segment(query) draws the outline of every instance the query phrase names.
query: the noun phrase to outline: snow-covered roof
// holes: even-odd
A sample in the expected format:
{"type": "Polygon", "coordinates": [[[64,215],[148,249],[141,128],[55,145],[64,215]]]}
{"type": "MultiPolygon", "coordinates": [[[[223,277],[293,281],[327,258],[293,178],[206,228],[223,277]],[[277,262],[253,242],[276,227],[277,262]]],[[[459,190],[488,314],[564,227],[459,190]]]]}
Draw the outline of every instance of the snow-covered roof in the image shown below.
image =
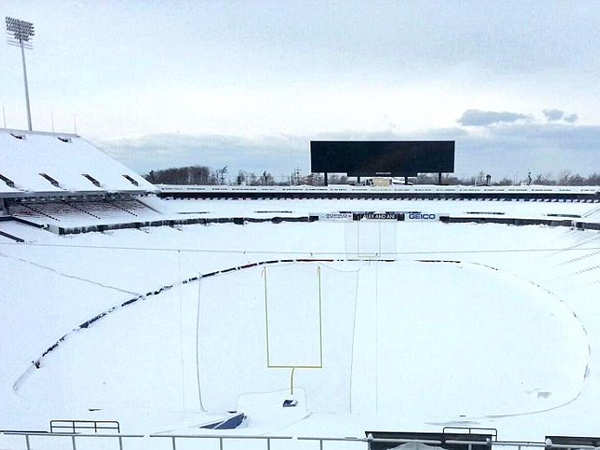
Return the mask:
{"type": "Polygon", "coordinates": [[[75,134],[38,132],[6,129],[0,129],[0,196],[7,197],[42,194],[84,194],[114,192],[143,193],[156,191],[155,187],[137,174],[112,158],[91,143],[75,134]]]}

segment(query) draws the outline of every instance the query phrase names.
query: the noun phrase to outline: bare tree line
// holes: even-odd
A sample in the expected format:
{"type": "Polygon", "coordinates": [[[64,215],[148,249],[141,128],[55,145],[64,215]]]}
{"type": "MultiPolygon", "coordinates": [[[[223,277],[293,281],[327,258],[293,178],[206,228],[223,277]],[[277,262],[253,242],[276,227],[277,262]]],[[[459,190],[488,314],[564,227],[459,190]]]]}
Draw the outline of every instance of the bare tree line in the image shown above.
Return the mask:
{"type": "MultiPolygon", "coordinates": [[[[195,165],[190,166],[151,171],[143,177],[153,184],[191,185],[237,185],[260,186],[289,185],[324,185],[324,175],[319,173],[312,173],[303,176],[298,169],[288,176],[283,176],[278,179],[268,172],[257,173],[240,170],[237,175],[228,174],[228,166],[214,170],[206,166],[195,165]]],[[[476,175],[469,177],[461,178],[445,173],[442,178],[443,185],[499,186],[528,185],[595,186],[600,185],[600,174],[595,172],[587,177],[567,171],[562,171],[556,176],[549,173],[533,175],[529,172],[525,178],[512,178],[504,177],[496,181],[492,176],[482,171],[476,175]]],[[[424,173],[406,180],[411,184],[438,184],[438,174],[424,173]]],[[[357,184],[358,180],[354,177],[349,177],[343,174],[328,174],[328,184],[357,184]]]]}
{"type": "Polygon", "coordinates": [[[161,170],[151,171],[143,177],[153,184],[193,185],[210,185],[223,184],[224,177],[227,172],[227,166],[217,170],[212,170],[208,167],[199,165],[192,166],[171,168],[161,170]]]}
{"type": "MultiPolygon", "coordinates": [[[[583,176],[579,174],[574,174],[570,171],[562,171],[556,176],[550,173],[532,175],[530,171],[525,177],[518,177],[512,178],[504,177],[498,180],[494,180],[490,175],[482,171],[478,175],[464,178],[459,178],[445,173],[442,179],[442,183],[450,185],[503,186],[526,185],[561,186],[596,186],[600,185],[600,174],[595,172],[587,176],[583,176]]],[[[437,174],[420,174],[415,181],[420,184],[433,184],[437,183],[437,174]]]]}
{"type": "MultiPolygon", "coordinates": [[[[266,171],[259,173],[251,172],[240,170],[237,175],[233,176],[228,173],[228,165],[216,170],[212,170],[206,166],[197,165],[190,166],[157,170],[153,170],[144,176],[145,179],[154,184],[187,185],[237,185],[260,186],[287,185],[324,185],[324,178],[322,174],[314,174],[302,175],[298,169],[288,176],[282,177],[279,180],[270,173],[266,171]]],[[[340,184],[346,183],[348,179],[346,176],[332,175],[329,182],[340,184]]]]}

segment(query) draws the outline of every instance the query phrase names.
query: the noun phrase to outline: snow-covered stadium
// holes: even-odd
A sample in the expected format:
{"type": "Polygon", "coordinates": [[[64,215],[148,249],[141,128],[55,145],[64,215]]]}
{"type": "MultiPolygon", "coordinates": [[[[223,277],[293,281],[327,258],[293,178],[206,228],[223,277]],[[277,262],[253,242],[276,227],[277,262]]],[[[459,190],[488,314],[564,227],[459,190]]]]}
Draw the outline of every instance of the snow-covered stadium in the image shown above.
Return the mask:
{"type": "Polygon", "coordinates": [[[600,314],[596,299],[600,280],[600,198],[597,188],[535,187],[488,188],[427,186],[307,188],[155,187],[78,136],[2,129],[0,133],[0,247],[2,344],[0,348],[0,448],[154,448],[158,449],[213,448],[390,448],[401,444],[472,448],[511,447],[592,448],[597,446],[600,385],[600,314]],[[246,418],[238,428],[221,430],[219,425],[241,416],[246,418]]]}

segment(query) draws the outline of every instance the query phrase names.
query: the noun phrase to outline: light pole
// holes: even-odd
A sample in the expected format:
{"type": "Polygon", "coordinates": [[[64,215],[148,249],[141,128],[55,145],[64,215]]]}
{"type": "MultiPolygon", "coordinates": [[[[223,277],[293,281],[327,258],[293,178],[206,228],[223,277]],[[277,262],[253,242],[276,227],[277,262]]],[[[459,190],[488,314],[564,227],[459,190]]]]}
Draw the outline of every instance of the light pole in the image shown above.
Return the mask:
{"type": "Polygon", "coordinates": [[[7,44],[21,47],[22,60],[24,79],[26,103],[27,111],[28,125],[30,132],[32,129],[32,125],[27,75],[24,48],[33,49],[31,40],[35,33],[33,24],[29,22],[24,21],[10,17],[6,17],[7,44]]]}

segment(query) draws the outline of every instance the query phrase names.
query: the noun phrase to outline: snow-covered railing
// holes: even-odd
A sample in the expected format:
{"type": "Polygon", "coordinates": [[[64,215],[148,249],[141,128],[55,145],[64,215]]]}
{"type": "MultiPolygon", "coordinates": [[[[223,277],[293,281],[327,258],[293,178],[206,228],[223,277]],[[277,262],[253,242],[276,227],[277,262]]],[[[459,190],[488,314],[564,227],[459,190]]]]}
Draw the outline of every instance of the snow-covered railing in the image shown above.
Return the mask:
{"type": "Polygon", "coordinates": [[[184,199],[188,198],[209,200],[214,199],[241,200],[259,199],[263,200],[278,199],[389,199],[454,200],[523,201],[600,202],[600,192],[598,187],[551,187],[529,186],[500,187],[496,186],[486,187],[451,186],[389,186],[384,188],[357,186],[241,186],[175,186],[159,185],[158,196],[163,198],[184,199]]]}
{"type": "Polygon", "coordinates": [[[177,440],[190,439],[201,439],[218,440],[220,450],[224,450],[225,441],[241,440],[266,442],[267,450],[270,450],[272,441],[290,440],[294,437],[286,436],[260,436],[238,435],[161,435],[150,435],[151,438],[168,438],[171,440],[172,450],[177,450],[177,440]]]}
{"type": "Polygon", "coordinates": [[[240,186],[218,185],[163,185],[155,185],[162,193],[177,192],[239,192],[243,193],[296,192],[388,192],[426,193],[479,193],[483,194],[490,193],[540,193],[553,194],[557,193],[584,194],[597,194],[600,190],[599,186],[476,186],[446,185],[395,185],[383,187],[369,186],[338,185],[320,186],[301,185],[285,186],[240,186]]]}
{"type": "MultiPolygon", "coordinates": [[[[576,444],[554,444],[549,438],[543,442],[519,441],[489,441],[486,443],[490,448],[499,447],[505,447],[514,448],[518,450],[527,449],[536,449],[540,448],[551,449],[564,449],[591,450],[598,448],[592,445],[576,444]]],[[[472,445],[481,445],[472,441],[448,440],[447,439],[446,444],[469,445],[468,450],[471,450],[472,445]]]]}
{"type": "Polygon", "coordinates": [[[113,430],[120,434],[120,425],[118,421],[110,420],[62,420],[54,419],[50,421],[50,433],[58,432],[62,429],[68,430],[74,433],[83,430],[93,430],[95,434],[103,430],[113,430]]]}
{"type": "MultiPolygon", "coordinates": [[[[433,446],[443,446],[447,444],[452,446],[461,445],[467,450],[471,450],[475,447],[486,447],[492,450],[505,450],[509,448],[517,450],[537,450],[541,449],[552,450],[564,450],[568,449],[587,450],[596,450],[595,446],[576,443],[570,444],[555,444],[549,438],[542,442],[530,441],[497,441],[489,439],[482,441],[446,439],[442,440],[375,438],[369,436],[364,438],[354,437],[306,437],[251,435],[222,435],[218,434],[186,435],[154,434],[149,435],[131,434],[88,434],[66,433],[52,433],[29,431],[0,431],[0,444],[3,436],[21,436],[25,438],[25,449],[30,450],[34,448],[31,443],[32,439],[45,438],[70,438],[72,450],[77,450],[77,442],[82,439],[110,439],[121,450],[132,448],[145,448],[149,442],[139,440],[146,437],[156,441],[167,440],[171,443],[167,447],[151,445],[154,448],[178,450],[178,442],[182,444],[179,448],[190,447],[180,442],[187,440],[210,440],[218,442],[220,450],[225,450],[229,444],[243,440],[247,442],[246,448],[257,448],[270,450],[273,442],[278,441],[315,443],[319,445],[319,450],[323,450],[327,448],[346,448],[343,443],[351,444],[346,447],[356,449],[356,444],[364,444],[367,450],[389,444],[389,447],[395,447],[402,444],[415,443],[433,446]],[[253,441],[257,447],[249,445],[253,441]]],[[[3,443],[2,448],[10,449],[23,447],[12,447],[7,443],[3,443]]],[[[279,443],[276,448],[289,448],[279,443]]],[[[299,448],[294,443],[290,448],[299,448]]]]}
{"type": "Polygon", "coordinates": [[[414,443],[435,446],[439,446],[443,443],[439,440],[415,439],[391,439],[367,437],[366,438],[346,437],[342,438],[326,437],[298,437],[297,440],[302,441],[310,441],[319,443],[319,449],[322,450],[325,448],[325,443],[330,442],[366,443],[369,450],[372,443],[390,444],[394,446],[405,444],[414,443]]]}
{"type": "MultiPolygon", "coordinates": [[[[145,435],[133,434],[90,434],[68,433],[56,433],[18,431],[0,431],[0,442],[3,442],[2,436],[23,436],[25,440],[25,446],[26,450],[31,450],[34,448],[40,448],[39,445],[32,446],[32,438],[35,438],[36,442],[39,438],[49,439],[47,438],[54,438],[55,442],[59,438],[70,438],[72,450],[77,450],[77,441],[84,439],[109,439],[117,445],[118,445],[119,450],[125,450],[124,444],[125,440],[145,438],[145,435]]],[[[24,448],[21,446],[15,447],[7,446],[6,443],[0,447],[12,450],[13,449],[19,449],[24,448]]]]}

